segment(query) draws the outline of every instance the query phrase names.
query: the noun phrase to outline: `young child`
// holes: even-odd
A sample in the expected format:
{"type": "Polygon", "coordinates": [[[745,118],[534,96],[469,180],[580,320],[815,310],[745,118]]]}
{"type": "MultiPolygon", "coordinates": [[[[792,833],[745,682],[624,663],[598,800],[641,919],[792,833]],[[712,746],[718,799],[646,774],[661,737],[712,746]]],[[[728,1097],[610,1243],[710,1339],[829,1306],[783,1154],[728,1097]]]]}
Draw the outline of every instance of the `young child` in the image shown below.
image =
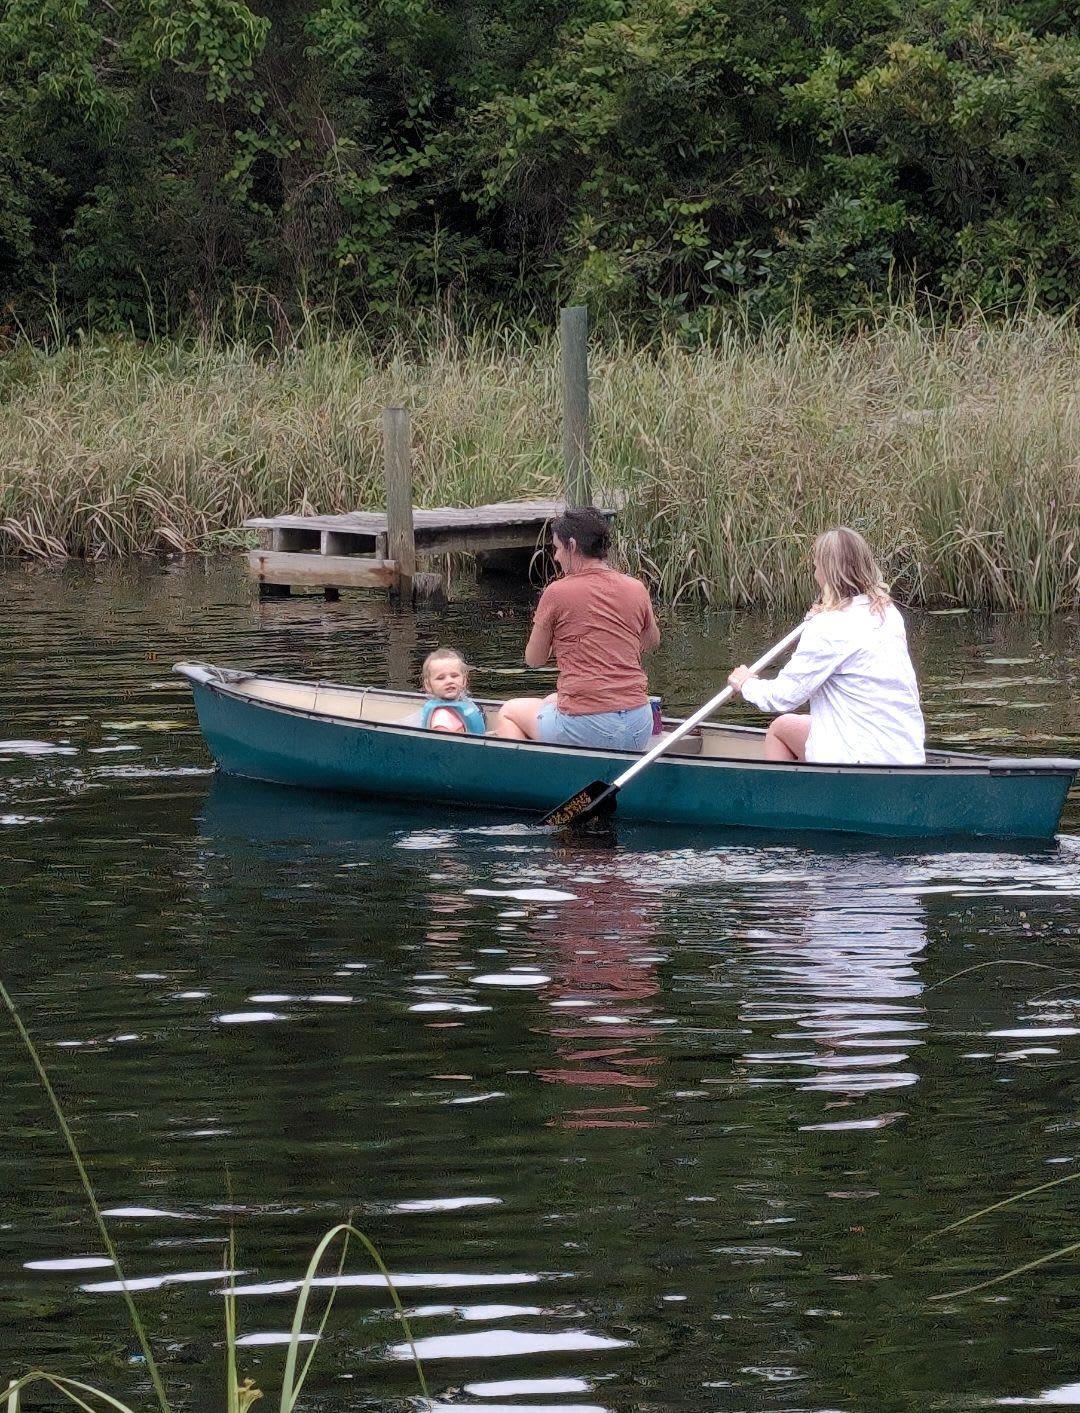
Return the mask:
{"type": "Polygon", "coordinates": [[[466,734],[485,735],[486,723],[482,710],[468,695],[468,670],[460,654],[453,649],[439,648],[426,657],[422,671],[422,688],[428,695],[428,699],[420,710],[417,724],[428,729],[466,734]]]}

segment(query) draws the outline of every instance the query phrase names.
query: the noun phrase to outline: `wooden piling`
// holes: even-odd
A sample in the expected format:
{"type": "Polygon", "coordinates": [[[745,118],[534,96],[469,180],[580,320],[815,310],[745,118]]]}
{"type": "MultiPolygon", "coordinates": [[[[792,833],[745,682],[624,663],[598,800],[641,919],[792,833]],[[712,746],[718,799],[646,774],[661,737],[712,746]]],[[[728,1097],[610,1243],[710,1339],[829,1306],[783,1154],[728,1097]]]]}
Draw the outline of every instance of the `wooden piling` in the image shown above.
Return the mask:
{"type": "Polygon", "coordinates": [[[411,443],[411,418],[408,410],[400,407],[388,407],[383,410],[382,421],[386,491],[387,537],[388,557],[394,561],[398,570],[397,591],[403,597],[411,597],[413,579],[416,572],[416,555],[412,507],[411,443]]]}
{"type": "Polygon", "coordinates": [[[588,328],[587,309],[581,305],[561,309],[560,328],[561,372],[563,407],[563,447],[566,481],[567,504],[573,506],[591,505],[589,413],[589,383],[587,338],[588,328]]]}

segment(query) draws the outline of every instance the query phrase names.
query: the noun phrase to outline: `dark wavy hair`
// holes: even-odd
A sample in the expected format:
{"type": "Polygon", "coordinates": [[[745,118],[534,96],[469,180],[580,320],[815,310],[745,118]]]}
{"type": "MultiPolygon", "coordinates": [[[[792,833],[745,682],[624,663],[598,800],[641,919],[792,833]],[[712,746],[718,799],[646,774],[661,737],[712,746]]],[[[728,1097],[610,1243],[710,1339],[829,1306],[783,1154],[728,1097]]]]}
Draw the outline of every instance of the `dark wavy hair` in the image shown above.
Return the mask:
{"type": "Polygon", "coordinates": [[[588,558],[606,559],[610,550],[611,534],[608,518],[593,507],[568,508],[553,521],[552,531],[565,545],[573,538],[579,553],[588,558]]]}

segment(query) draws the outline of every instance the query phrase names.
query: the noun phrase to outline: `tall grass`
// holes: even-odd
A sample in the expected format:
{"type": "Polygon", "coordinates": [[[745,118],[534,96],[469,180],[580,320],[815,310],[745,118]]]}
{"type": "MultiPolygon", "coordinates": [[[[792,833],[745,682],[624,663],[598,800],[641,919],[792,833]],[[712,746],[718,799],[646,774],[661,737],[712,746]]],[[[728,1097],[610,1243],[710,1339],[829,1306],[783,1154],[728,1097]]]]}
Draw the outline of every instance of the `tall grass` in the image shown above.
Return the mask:
{"type": "MultiPolygon", "coordinates": [[[[707,349],[612,344],[593,350],[594,482],[600,494],[622,488],[629,501],[620,519],[622,560],[670,600],[696,594],[718,604],[796,606],[809,594],[807,551],[814,534],[834,523],[855,523],[873,540],[899,593],[908,601],[1050,611],[1080,606],[1080,329],[1034,315],[934,330],[901,311],[844,340],[798,326],[751,336],[735,330],[707,349]]],[[[223,545],[248,515],[286,511],[340,511],[382,504],[379,410],[397,402],[414,410],[416,499],[429,506],[561,493],[557,344],[509,332],[460,334],[447,326],[376,354],[358,333],[301,332],[287,347],[257,346],[238,336],[146,345],[124,338],[40,347],[18,340],[0,360],[0,550],[43,556],[203,549],[223,545]]]]}

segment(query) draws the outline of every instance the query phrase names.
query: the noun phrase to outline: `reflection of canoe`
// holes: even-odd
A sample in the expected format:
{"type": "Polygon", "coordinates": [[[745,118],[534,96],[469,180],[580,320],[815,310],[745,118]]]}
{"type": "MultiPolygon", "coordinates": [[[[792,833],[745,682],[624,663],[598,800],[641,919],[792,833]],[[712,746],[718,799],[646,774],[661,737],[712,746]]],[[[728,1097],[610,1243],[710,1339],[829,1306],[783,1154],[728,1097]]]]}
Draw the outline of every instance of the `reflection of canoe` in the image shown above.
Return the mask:
{"type": "Polygon", "coordinates": [[[223,773],[216,774],[204,799],[199,819],[200,834],[224,853],[235,854],[248,851],[263,858],[280,845],[284,857],[295,857],[297,846],[314,846],[350,857],[373,846],[383,847],[399,838],[419,833],[437,834],[462,824],[462,813],[448,804],[426,806],[399,799],[366,798],[287,786],[223,773]]]}
{"type": "MultiPolygon", "coordinates": [[[[224,772],[282,784],[355,792],[382,799],[397,798],[545,812],[593,778],[613,779],[634,757],[628,753],[437,733],[402,724],[423,699],[417,694],[270,678],[196,663],[181,663],[174,669],[191,681],[202,732],[219,766],[224,772]]],[[[931,837],[963,835],[1045,838],[1054,834],[1068,790],[1080,766],[1079,761],[996,758],[956,753],[930,753],[926,766],[850,766],[766,763],[762,757],[764,732],[749,727],[710,725],[621,789],[618,814],[626,818],[711,828],[728,826],[931,837]]]]}

